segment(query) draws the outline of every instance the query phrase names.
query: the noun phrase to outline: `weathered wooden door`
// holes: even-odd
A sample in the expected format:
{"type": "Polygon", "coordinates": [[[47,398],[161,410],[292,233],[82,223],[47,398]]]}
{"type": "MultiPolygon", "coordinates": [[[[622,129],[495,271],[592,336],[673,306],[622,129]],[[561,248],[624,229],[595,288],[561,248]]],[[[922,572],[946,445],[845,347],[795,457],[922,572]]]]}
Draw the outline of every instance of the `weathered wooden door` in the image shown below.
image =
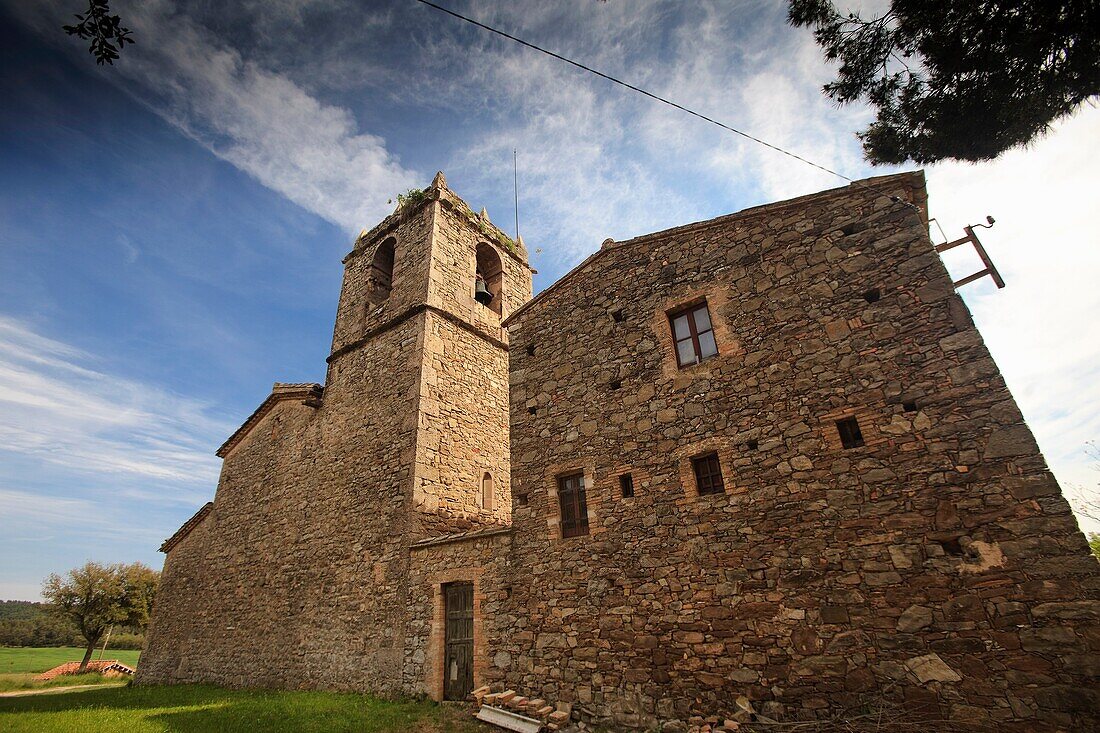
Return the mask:
{"type": "Polygon", "coordinates": [[[444,700],[464,700],[473,689],[473,583],[453,583],[444,586],[445,600],[445,654],[444,677],[444,700]]]}

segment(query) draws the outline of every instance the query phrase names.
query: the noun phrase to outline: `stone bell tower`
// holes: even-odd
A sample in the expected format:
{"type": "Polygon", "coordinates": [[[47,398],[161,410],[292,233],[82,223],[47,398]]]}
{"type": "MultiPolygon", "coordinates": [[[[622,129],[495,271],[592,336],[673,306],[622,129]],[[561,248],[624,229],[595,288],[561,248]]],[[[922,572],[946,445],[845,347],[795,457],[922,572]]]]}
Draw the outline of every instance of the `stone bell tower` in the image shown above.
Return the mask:
{"type": "Polygon", "coordinates": [[[447,187],[443,174],[438,172],[430,187],[406,200],[378,226],[361,234],[346,259],[326,389],[326,401],[346,399],[352,412],[383,411],[400,420],[385,433],[363,434],[360,439],[376,449],[401,452],[389,475],[404,485],[403,497],[430,534],[434,525],[451,530],[508,521],[510,513],[508,408],[508,344],[501,321],[531,298],[531,271],[522,241],[515,242],[490,222],[484,210],[477,215],[447,187]]]}

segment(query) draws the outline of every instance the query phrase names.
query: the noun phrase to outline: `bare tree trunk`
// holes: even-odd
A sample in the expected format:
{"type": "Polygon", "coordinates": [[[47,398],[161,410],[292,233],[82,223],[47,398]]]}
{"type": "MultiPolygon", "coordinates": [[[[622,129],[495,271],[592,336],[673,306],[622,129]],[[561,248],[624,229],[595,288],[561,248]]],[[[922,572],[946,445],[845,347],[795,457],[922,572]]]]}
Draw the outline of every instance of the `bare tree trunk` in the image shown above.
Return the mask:
{"type": "Polygon", "coordinates": [[[86,652],[78,670],[77,669],[77,674],[84,674],[90,661],[98,641],[98,640],[88,642],[86,652]]]}

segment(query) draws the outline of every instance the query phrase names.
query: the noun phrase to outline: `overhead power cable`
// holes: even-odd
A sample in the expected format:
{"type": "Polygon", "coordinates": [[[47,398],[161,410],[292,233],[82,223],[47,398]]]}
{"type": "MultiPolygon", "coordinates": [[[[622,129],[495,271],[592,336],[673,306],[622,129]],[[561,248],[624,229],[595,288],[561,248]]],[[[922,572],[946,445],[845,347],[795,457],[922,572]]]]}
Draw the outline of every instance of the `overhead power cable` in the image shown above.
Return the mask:
{"type": "MultiPolygon", "coordinates": [[[[700,119],[803,163],[847,181],[852,184],[881,195],[883,192],[829,168],[809,160],[801,156],[675,102],[552,51],[546,49],[437,4],[428,0],[415,0],[420,3],[440,11],[453,17],[583,70],[700,119]]],[[[917,206],[892,195],[890,199],[920,212],[917,206]]]]}

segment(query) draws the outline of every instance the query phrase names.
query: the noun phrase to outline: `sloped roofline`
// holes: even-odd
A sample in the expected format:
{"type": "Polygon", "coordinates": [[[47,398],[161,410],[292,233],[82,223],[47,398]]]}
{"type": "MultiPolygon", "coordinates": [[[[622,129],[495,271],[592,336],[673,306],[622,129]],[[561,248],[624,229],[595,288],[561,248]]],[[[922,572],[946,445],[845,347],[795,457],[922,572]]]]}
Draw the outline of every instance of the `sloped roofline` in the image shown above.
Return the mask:
{"type": "Polygon", "coordinates": [[[181,541],[189,535],[192,530],[200,524],[213,509],[213,502],[207,502],[170,537],[163,542],[159,549],[160,552],[167,553],[181,541]]]}
{"type": "Polygon", "coordinates": [[[271,393],[244,422],[216,451],[216,455],[223,458],[249,433],[254,426],[266,416],[277,403],[286,400],[297,400],[314,407],[319,406],[324,390],[323,386],[317,383],[281,383],[275,382],[271,393]]]}
{"type": "Polygon", "coordinates": [[[788,199],[747,208],[740,211],[705,220],[646,234],[621,242],[608,241],[599,249],[503,320],[501,325],[506,326],[526,312],[533,306],[574,278],[605,252],[635,245],[676,234],[685,233],[756,216],[771,214],[784,209],[809,203],[819,199],[831,197],[861,188],[878,192],[885,196],[887,192],[878,190],[881,184],[909,182],[914,195],[911,203],[919,208],[924,221],[928,221],[927,196],[925,189],[925,178],[923,169],[857,180],[847,185],[788,199]]]}

